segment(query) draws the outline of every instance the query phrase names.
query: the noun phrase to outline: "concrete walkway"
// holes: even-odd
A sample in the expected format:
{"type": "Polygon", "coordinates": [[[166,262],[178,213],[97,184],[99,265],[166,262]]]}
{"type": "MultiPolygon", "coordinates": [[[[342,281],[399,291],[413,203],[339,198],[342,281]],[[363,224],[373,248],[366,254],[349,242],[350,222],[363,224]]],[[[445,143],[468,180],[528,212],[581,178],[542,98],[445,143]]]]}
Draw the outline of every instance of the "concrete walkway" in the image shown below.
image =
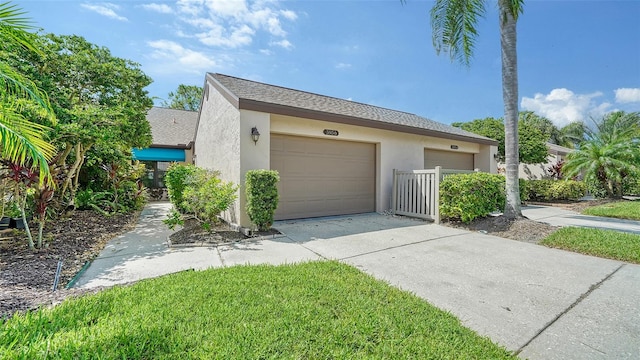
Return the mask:
{"type": "Polygon", "coordinates": [[[548,223],[555,226],[571,226],[606,229],[640,234],[640,221],[636,221],[603,217],[584,215],[557,207],[549,206],[538,206],[531,205],[522,208],[523,215],[532,220],[548,223]]]}
{"type": "Polygon", "coordinates": [[[169,233],[161,222],[163,212],[168,210],[168,204],[152,203],[145,211],[136,230],[113,241],[84,273],[77,286],[88,287],[126,282],[190,268],[198,269],[252,263],[278,264],[323,259],[336,259],[352,265],[395,286],[412,292],[438,307],[449,311],[461,319],[463,324],[525,358],[538,359],[640,359],[640,266],[602,259],[404,218],[372,214],[277,222],[274,226],[285,236],[211,248],[192,248],[170,249],[163,243],[169,233]]]}

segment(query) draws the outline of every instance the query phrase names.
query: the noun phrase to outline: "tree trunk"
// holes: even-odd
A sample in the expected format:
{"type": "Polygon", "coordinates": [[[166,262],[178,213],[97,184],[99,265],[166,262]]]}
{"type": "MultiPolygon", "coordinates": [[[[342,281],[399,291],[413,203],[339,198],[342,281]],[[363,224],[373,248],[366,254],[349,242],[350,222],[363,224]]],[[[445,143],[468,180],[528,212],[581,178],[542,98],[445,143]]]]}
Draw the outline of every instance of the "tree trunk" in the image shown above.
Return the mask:
{"type": "Polygon", "coordinates": [[[505,124],[506,199],[504,215],[508,219],[522,218],[519,188],[519,156],[518,133],[518,91],[516,33],[516,20],[513,15],[507,0],[500,0],[500,26],[502,69],[502,78],[503,96],[505,112],[504,116],[505,124]]]}

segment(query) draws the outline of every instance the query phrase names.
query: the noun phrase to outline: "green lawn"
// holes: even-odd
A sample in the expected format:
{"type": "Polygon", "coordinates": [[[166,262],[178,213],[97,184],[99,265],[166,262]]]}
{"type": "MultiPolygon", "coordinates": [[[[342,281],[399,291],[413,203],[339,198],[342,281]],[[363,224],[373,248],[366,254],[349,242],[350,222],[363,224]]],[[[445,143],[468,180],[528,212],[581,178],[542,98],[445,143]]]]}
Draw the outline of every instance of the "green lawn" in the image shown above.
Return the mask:
{"type": "Polygon", "coordinates": [[[322,359],[403,358],[494,359],[515,358],[509,352],[461,325],[455,317],[434,307],[412,294],[396,289],[349,266],[335,262],[313,262],[304,264],[280,266],[243,266],[195,272],[184,272],[141,282],[128,287],[119,287],[66,302],[51,309],[14,316],[0,324],[0,358],[38,359],[43,358],[79,359],[83,358],[206,359],[322,359]]]}
{"type": "Polygon", "coordinates": [[[583,211],[583,214],[589,215],[609,217],[636,220],[640,220],[640,201],[628,201],[621,201],[588,208],[583,211]]]}
{"type": "Polygon", "coordinates": [[[560,229],[544,239],[541,243],[546,246],[563,249],[590,255],[633,263],[640,264],[640,235],[608,230],[585,228],[568,227],[560,229]]]}

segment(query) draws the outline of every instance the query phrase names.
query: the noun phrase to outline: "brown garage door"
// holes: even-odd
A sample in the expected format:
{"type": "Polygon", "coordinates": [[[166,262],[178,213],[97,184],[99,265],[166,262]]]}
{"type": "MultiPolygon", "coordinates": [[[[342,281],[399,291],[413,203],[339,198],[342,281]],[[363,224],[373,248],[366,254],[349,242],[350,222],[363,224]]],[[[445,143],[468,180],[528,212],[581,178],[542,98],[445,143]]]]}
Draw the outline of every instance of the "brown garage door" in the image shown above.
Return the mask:
{"type": "Polygon", "coordinates": [[[463,153],[448,151],[425,149],[424,154],[424,169],[432,169],[438,166],[440,166],[445,169],[468,170],[474,170],[474,155],[469,153],[463,153]]]}
{"type": "Polygon", "coordinates": [[[373,144],[271,134],[271,169],[279,171],[280,177],[278,187],[280,200],[275,216],[276,220],[371,212],[375,211],[375,145],[373,144]]]}

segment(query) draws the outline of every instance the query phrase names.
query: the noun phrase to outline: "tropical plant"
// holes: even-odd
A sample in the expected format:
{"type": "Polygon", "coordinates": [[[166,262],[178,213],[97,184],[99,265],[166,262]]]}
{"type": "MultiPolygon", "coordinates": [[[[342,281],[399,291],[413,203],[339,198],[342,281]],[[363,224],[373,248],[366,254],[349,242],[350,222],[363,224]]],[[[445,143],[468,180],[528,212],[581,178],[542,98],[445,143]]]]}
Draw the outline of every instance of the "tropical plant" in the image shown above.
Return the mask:
{"type": "MultiPolygon", "coordinates": [[[[519,189],[519,156],[518,133],[518,86],[516,41],[517,37],[516,26],[518,18],[523,12],[524,0],[498,0],[502,66],[502,83],[505,114],[504,113],[505,124],[506,200],[504,210],[504,217],[511,219],[522,216],[519,189]]],[[[431,10],[431,21],[433,37],[433,43],[437,53],[444,52],[448,53],[452,61],[457,61],[469,67],[478,33],[477,26],[478,19],[484,15],[488,0],[437,0],[431,10]]]]}
{"type": "MultiPolygon", "coordinates": [[[[25,115],[25,111],[35,111],[50,123],[55,125],[56,119],[46,94],[32,81],[22,73],[4,61],[0,61],[0,157],[22,166],[27,165],[37,168],[42,175],[40,181],[50,180],[47,161],[55,154],[55,147],[44,139],[49,128],[45,125],[32,122],[25,115]]],[[[0,4],[0,58],[5,59],[5,54],[16,48],[20,48],[37,56],[41,54],[34,42],[34,35],[27,32],[33,28],[24,16],[24,12],[14,5],[6,2],[0,4]]]]}
{"type": "Polygon", "coordinates": [[[586,129],[586,141],[581,144],[578,149],[569,154],[563,167],[564,174],[568,177],[572,177],[582,175],[587,183],[595,186],[596,192],[598,188],[604,189],[607,197],[621,197],[623,193],[623,184],[627,178],[637,178],[640,174],[640,113],[613,112],[605,116],[599,121],[594,121],[595,129],[586,129]]]}

